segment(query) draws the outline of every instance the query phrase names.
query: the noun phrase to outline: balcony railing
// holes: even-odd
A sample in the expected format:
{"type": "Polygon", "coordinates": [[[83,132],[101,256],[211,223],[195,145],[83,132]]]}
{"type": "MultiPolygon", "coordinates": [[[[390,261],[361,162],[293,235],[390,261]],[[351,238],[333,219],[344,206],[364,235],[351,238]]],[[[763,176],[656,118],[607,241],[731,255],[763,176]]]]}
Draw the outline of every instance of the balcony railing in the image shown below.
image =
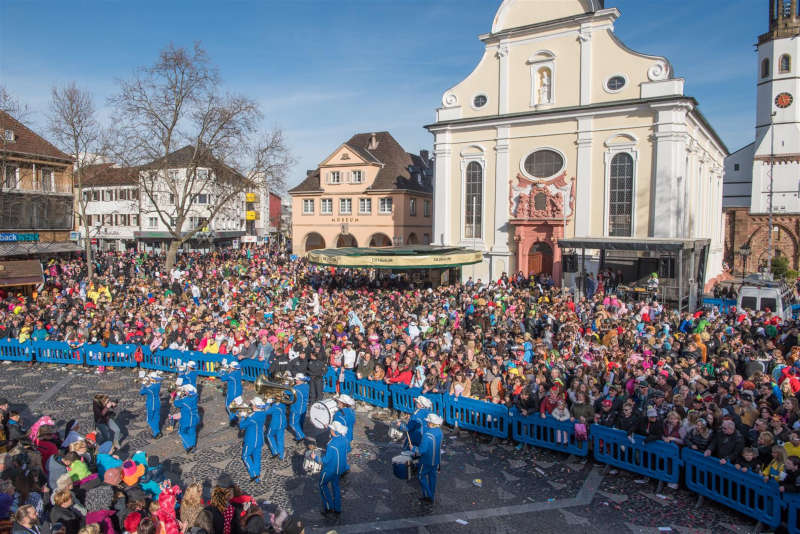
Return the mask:
{"type": "Polygon", "coordinates": [[[73,226],[73,197],[56,195],[39,192],[8,192],[2,191],[0,195],[0,227],[4,230],[71,230],[73,226]]]}
{"type": "Polygon", "coordinates": [[[50,194],[73,194],[73,187],[69,184],[45,184],[32,185],[28,184],[20,184],[17,186],[9,186],[9,184],[1,184],[0,191],[12,193],[27,193],[50,194]]]}

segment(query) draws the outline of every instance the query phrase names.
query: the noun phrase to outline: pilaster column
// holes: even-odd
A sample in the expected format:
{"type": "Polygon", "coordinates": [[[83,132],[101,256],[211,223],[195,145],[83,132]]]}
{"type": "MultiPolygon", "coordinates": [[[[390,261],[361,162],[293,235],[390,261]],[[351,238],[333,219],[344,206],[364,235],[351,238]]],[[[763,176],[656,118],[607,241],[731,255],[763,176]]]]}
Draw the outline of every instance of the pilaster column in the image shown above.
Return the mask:
{"type": "MultiPolygon", "coordinates": [[[[592,172],[592,150],[593,139],[592,129],[594,120],[590,117],[580,117],[578,121],[578,135],[577,139],[578,151],[574,192],[576,198],[573,216],[574,224],[574,236],[579,237],[591,236],[592,172]]],[[[604,230],[594,232],[598,235],[604,235],[604,230]]]]}
{"type": "Polygon", "coordinates": [[[592,59],[592,49],[591,45],[592,33],[592,28],[588,23],[581,26],[578,39],[580,43],[580,105],[587,105],[591,103],[592,59]]]}
{"type": "Polygon", "coordinates": [[[686,115],[691,106],[687,104],[657,104],[652,106],[657,115],[654,148],[654,154],[656,166],[655,182],[652,187],[653,195],[649,226],[652,237],[675,238],[680,237],[679,216],[683,205],[682,198],[679,194],[678,177],[686,182],[686,147],[689,139],[686,130],[686,115]]]}
{"type": "Polygon", "coordinates": [[[496,156],[496,161],[494,182],[495,188],[494,223],[494,230],[492,252],[503,254],[509,253],[509,197],[510,170],[509,155],[510,141],[509,143],[510,126],[497,127],[497,137],[495,146],[496,156]]]}
{"type": "Polygon", "coordinates": [[[506,44],[501,42],[496,53],[496,56],[499,61],[499,75],[498,112],[502,114],[508,113],[509,60],[510,47],[506,44]]]}
{"type": "Polygon", "coordinates": [[[451,244],[455,241],[451,233],[450,216],[453,211],[460,212],[460,202],[452,197],[452,180],[451,175],[452,161],[452,151],[450,143],[450,131],[444,131],[435,133],[434,145],[435,165],[434,194],[434,222],[432,243],[442,245],[451,244]]]}

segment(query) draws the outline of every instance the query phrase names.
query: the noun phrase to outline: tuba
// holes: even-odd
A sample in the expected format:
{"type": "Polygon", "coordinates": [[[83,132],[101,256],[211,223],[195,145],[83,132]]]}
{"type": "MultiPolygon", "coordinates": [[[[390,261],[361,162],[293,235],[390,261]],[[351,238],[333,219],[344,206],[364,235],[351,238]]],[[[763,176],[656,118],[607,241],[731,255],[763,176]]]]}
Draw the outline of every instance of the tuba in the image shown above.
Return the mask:
{"type": "Polygon", "coordinates": [[[269,398],[275,402],[279,402],[286,405],[292,405],[296,400],[297,394],[294,388],[289,384],[290,378],[286,375],[276,375],[276,379],[281,382],[272,382],[264,375],[259,375],[255,383],[255,390],[258,394],[266,399],[269,398]]]}

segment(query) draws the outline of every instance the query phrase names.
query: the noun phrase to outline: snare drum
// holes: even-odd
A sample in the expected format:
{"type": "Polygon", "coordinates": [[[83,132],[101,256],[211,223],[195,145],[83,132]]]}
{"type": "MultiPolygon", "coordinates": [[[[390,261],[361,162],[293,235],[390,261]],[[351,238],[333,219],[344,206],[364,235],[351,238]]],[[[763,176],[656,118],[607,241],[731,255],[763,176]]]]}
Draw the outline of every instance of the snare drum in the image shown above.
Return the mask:
{"type": "Polygon", "coordinates": [[[337,403],[334,399],[327,399],[325,400],[316,402],[312,404],[309,410],[309,418],[314,427],[318,429],[326,429],[333,422],[333,418],[338,408],[337,403]]]}
{"type": "Polygon", "coordinates": [[[322,465],[317,460],[315,456],[318,452],[315,450],[308,450],[305,454],[303,465],[304,472],[308,475],[313,475],[319,473],[321,470],[322,465]]]}
{"type": "Polygon", "coordinates": [[[393,457],[392,461],[393,473],[397,478],[404,480],[410,480],[416,476],[419,460],[413,457],[411,451],[404,451],[400,455],[393,457]]]}

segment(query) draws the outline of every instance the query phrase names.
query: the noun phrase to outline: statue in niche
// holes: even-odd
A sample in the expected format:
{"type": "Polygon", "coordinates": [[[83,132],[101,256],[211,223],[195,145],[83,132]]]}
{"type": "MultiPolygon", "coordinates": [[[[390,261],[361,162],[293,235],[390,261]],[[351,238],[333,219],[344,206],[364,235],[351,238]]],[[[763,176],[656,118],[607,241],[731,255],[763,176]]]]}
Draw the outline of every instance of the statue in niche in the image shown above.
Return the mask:
{"type": "Polygon", "coordinates": [[[539,98],[538,100],[539,104],[547,104],[551,103],[552,99],[551,89],[552,85],[551,80],[551,73],[549,68],[543,68],[539,70],[539,98]]]}

